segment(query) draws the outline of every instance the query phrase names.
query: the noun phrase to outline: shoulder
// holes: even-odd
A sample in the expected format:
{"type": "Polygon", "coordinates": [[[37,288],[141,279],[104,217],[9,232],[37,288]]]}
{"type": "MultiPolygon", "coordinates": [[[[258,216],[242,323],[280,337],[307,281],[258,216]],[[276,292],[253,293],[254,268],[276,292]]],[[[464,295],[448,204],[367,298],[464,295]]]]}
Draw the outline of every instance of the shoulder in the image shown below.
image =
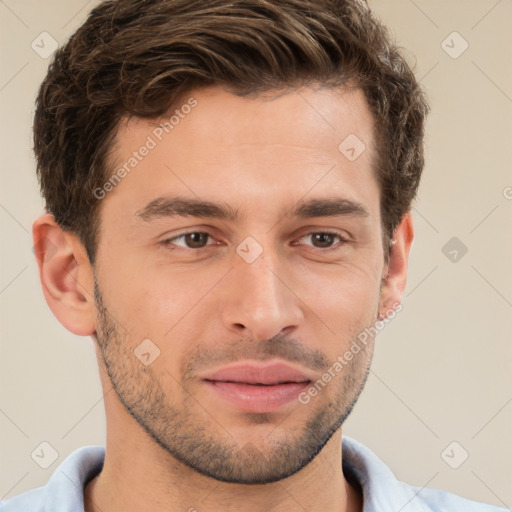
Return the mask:
{"type": "Polygon", "coordinates": [[[0,502],[0,512],[83,512],[83,493],[86,483],[100,472],[103,466],[105,451],[104,446],[85,446],[74,451],[57,467],[46,485],[32,489],[21,494],[0,502]]]}
{"type": "Polygon", "coordinates": [[[8,499],[0,501],[0,511],[3,512],[27,511],[34,512],[45,512],[44,498],[45,486],[41,487],[35,488],[8,499]]]}
{"type": "MultiPolygon", "coordinates": [[[[446,491],[437,489],[431,489],[407,486],[412,490],[419,501],[426,507],[425,510],[435,512],[442,512],[446,511],[453,512],[509,512],[507,509],[467,499],[446,491]]],[[[405,507],[404,512],[415,510],[413,506],[409,508],[405,507]]]]}
{"type": "Polygon", "coordinates": [[[362,489],[364,502],[364,512],[382,510],[382,504],[386,504],[390,510],[399,510],[403,512],[509,512],[507,509],[470,500],[442,490],[416,487],[397,480],[391,470],[367,447],[351,438],[343,436],[342,455],[343,470],[347,479],[356,481],[362,489]]]}

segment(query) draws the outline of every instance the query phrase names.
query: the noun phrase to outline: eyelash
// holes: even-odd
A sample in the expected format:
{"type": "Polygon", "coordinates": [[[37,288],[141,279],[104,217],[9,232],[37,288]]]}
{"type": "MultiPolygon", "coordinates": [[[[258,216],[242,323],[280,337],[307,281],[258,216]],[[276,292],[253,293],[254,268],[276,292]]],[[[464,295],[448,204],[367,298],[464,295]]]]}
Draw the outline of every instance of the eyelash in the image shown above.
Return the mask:
{"type": "Polygon", "coordinates": [[[324,234],[334,236],[338,238],[340,242],[329,247],[325,248],[310,246],[314,249],[319,250],[323,252],[332,251],[339,249],[349,243],[349,239],[344,237],[339,233],[335,231],[327,230],[322,230],[320,231],[316,231],[310,232],[305,235],[301,236],[300,239],[315,234],[324,234]]]}
{"type": "MultiPolygon", "coordinates": [[[[332,250],[336,250],[350,242],[348,239],[342,236],[337,231],[323,230],[318,231],[312,231],[300,237],[299,240],[314,234],[324,234],[337,237],[339,240],[338,244],[325,248],[311,246],[313,249],[325,252],[332,250]]],[[[170,246],[178,239],[183,238],[191,234],[206,234],[211,239],[215,238],[207,232],[203,231],[189,231],[161,241],[164,246],[170,246]]],[[[207,244],[206,246],[198,248],[194,248],[178,246],[181,249],[190,250],[195,252],[199,252],[203,250],[207,250],[209,246],[218,244],[207,244]]]]}

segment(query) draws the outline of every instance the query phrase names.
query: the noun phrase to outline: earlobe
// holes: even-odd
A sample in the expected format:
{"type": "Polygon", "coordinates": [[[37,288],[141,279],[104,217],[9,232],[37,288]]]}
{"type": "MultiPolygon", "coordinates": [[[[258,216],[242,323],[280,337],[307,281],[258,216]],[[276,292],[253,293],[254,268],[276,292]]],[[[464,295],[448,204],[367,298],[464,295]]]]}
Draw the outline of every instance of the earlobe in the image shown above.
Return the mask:
{"type": "Polygon", "coordinates": [[[406,285],[407,277],[409,252],[413,241],[414,233],[411,213],[409,210],[402,218],[394,233],[394,242],[392,246],[389,262],[385,269],[382,278],[381,298],[380,301],[379,318],[384,318],[389,315],[392,310],[396,309],[396,305],[400,303],[406,285]]]}
{"type": "Polygon", "coordinates": [[[64,327],[75,334],[82,336],[91,336],[95,331],[95,308],[93,286],[94,282],[92,268],[88,259],[85,249],[76,236],[62,229],[51,214],[44,214],[35,221],[32,228],[34,247],[34,251],[39,269],[39,275],[45,298],[51,310],[64,327]]]}

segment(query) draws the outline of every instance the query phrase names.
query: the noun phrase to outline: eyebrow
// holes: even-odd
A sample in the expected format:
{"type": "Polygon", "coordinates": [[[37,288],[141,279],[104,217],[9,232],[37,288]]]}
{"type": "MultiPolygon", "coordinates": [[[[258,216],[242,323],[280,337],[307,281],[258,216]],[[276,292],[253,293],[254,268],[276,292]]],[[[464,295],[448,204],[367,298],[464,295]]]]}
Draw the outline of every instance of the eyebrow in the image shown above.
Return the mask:
{"type": "Polygon", "coordinates": [[[368,209],[361,203],[342,198],[329,198],[325,199],[314,199],[300,203],[286,216],[303,218],[324,217],[335,216],[352,215],[366,218],[370,216],[368,209]]]}
{"type": "MultiPolygon", "coordinates": [[[[147,222],[160,218],[169,217],[200,217],[234,221],[239,218],[239,210],[228,205],[209,201],[179,197],[160,197],[151,201],[134,215],[147,222]]],[[[319,217],[346,216],[357,216],[365,219],[370,216],[368,209],[361,203],[346,199],[333,197],[335,198],[312,199],[307,201],[301,201],[293,208],[283,215],[287,217],[310,218],[319,217]]]]}
{"type": "Polygon", "coordinates": [[[142,209],[136,212],[135,215],[143,220],[148,222],[157,218],[187,216],[211,218],[226,220],[236,220],[239,212],[228,205],[220,204],[208,201],[177,197],[160,197],[151,201],[142,209]]]}

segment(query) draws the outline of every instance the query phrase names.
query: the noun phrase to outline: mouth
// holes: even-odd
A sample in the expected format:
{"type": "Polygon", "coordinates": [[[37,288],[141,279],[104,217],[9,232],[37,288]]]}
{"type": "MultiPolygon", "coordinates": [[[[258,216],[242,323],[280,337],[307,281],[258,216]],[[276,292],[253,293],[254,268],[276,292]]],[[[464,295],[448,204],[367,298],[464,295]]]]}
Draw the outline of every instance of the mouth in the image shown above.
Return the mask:
{"type": "Polygon", "coordinates": [[[220,369],[203,376],[201,380],[214,395],[218,399],[241,411],[247,412],[262,413],[274,412],[297,399],[298,394],[312,382],[311,377],[286,363],[278,362],[263,364],[250,363],[241,363],[220,369]]]}

